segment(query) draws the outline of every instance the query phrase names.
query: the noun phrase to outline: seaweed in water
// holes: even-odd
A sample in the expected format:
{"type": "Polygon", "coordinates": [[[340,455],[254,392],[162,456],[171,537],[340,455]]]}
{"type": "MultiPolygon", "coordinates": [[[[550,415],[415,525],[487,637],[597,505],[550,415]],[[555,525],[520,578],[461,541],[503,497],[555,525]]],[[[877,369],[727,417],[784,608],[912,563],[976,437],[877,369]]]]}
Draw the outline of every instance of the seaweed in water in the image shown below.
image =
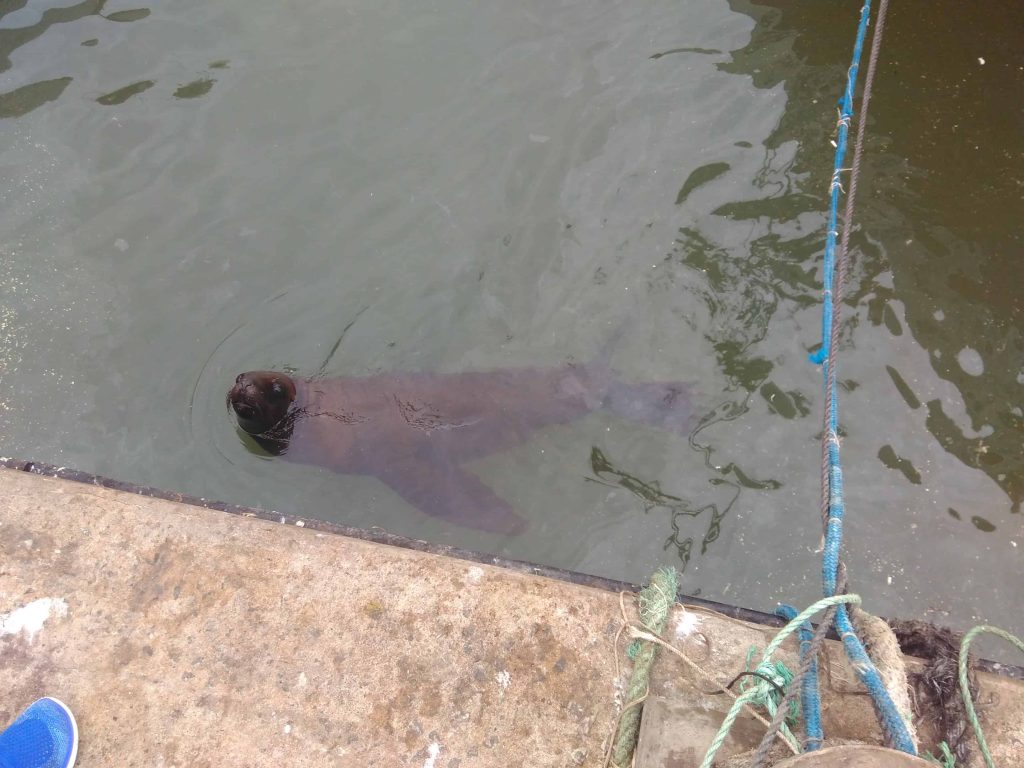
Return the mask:
{"type": "MultiPolygon", "coordinates": [[[[926,664],[921,671],[908,674],[916,696],[915,706],[920,722],[935,732],[937,741],[945,741],[955,756],[957,765],[967,765],[969,758],[972,733],[958,687],[958,666],[959,648],[962,636],[950,629],[922,621],[892,619],[888,621],[896,636],[903,654],[922,658],[926,664]]],[[[977,701],[978,691],[974,657],[968,657],[968,683],[972,697],[977,701]]]]}

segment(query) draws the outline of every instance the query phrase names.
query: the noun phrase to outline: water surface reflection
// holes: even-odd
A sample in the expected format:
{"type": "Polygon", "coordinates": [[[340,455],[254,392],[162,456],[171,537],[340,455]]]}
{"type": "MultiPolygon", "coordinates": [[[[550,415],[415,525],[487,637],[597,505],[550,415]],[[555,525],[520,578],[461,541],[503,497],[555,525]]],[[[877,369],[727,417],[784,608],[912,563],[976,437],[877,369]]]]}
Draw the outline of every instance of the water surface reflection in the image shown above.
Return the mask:
{"type": "MultiPolygon", "coordinates": [[[[3,452],[229,501],[285,509],[636,581],[667,558],[686,568],[686,590],[764,609],[778,599],[803,603],[817,594],[819,376],[806,355],[819,343],[820,258],[836,96],[847,63],[855,15],[821,2],[586,3],[465,6],[459,1],[281,5],[257,0],[191,1],[147,9],[84,2],[57,9],[19,2],[0,5],[0,116],[7,141],[0,160],[12,176],[0,207],[0,281],[7,295],[0,324],[3,452]],[[587,362],[621,328],[611,364],[636,380],[693,381],[702,423],[687,440],[596,413],[468,468],[530,522],[523,536],[501,538],[426,519],[373,479],[336,475],[254,454],[239,440],[224,409],[223,392],[238,371],[267,368],[332,377],[404,369],[449,372],[587,362]]],[[[873,111],[840,354],[851,572],[877,611],[967,623],[981,617],[1013,628],[1024,484],[1020,249],[1021,127],[1013,25],[946,1],[925,23],[908,7],[894,7],[873,111]]]]}

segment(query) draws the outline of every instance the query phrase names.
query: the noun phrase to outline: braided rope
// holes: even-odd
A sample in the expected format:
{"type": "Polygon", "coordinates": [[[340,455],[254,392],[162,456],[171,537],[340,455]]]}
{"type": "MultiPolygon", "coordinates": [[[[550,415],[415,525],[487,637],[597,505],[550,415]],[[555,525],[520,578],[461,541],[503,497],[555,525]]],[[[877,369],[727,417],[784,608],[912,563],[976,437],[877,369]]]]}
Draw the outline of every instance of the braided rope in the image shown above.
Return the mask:
{"type": "MultiPolygon", "coordinates": [[[[822,455],[822,511],[825,534],[822,571],[824,595],[836,595],[838,582],[846,573],[840,559],[843,519],[845,510],[841,464],[836,386],[835,352],[839,335],[839,303],[848,260],[849,235],[852,227],[856,187],[863,147],[867,113],[881,42],[887,0],[882,0],[867,73],[851,172],[850,188],[844,213],[844,234],[837,267],[836,259],[837,215],[839,194],[843,191],[839,179],[842,171],[850,123],[853,115],[853,98],[858,68],[870,11],[870,0],[866,0],[862,10],[852,63],[848,71],[846,88],[841,102],[834,170],[830,187],[830,207],[824,264],[823,324],[823,346],[811,359],[822,364],[826,405],[823,418],[822,455]]],[[[905,722],[896,708],[877,671],[856,634],[845,606],[838,606],[834,623],[857,675],[872,697],[887,745],[910,754],[917,754],[905,722]]],[[[814,744],[808,743],[808,749],[815,749],[814,744]]]]}

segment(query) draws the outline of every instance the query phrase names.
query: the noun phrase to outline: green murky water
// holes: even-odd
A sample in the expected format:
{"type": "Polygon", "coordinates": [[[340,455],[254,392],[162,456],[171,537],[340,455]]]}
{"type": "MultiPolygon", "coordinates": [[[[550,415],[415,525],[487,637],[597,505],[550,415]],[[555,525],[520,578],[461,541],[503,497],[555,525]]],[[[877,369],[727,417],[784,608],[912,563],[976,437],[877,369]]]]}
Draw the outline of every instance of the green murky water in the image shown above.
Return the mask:
{"type": "MultiPolygon", "coordinates": [[[[818,592],[819,372],[806,358],[819,340],[819,269],[838,89],[847,64],[859,5],[815,0],[758,5],[745,2],[469,3],[187,1],[150,7],[90,0],[74,4],[0,0],[0,287],[0,451],[164,488],[366,526],[624,579],[641,580],[660,562],[685,566],[686,591],[757,608],[810,601],[818,592]],[[251,453],[224,410],[224,393],[238,371],[268,366],[349,376],[394,369],[453,371],[585,361],[624,326],[612,363],[635,378],[692,380],[706,426],[690,437],[660,433],[598,413],[470,467],[531,522],[525,534],[501,539],[422,516],[373,478],[340,476],[251,453]]],[[[1004,4],[998,16],[945,1],[940,8],[893,5],[873,108],[839,362],[848,510],[846,549],[852,582],[872,610],[962,625],[980,619],[1023,630],[1017,599],[1024,551],[1024,324],[1022,226],[1024,76],[1016,33],[1024,24],[1021,7],[1004,4]]]]}

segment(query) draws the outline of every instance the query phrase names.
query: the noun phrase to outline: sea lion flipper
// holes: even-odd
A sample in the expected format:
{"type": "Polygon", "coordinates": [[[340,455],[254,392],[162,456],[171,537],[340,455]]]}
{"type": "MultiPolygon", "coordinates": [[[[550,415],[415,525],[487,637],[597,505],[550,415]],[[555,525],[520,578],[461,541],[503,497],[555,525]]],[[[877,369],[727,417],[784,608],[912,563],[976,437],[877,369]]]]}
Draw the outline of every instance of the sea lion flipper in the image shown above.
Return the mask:
{"type": "Polygon", "coordinates": [[[374,473],[407,501],[429,515],[475,529],[509,534],[522,532],[526,522],[514,512],[511,506],[475,476],[442,457],[416,456],[392,464],[387,471],[374,473]]]}

